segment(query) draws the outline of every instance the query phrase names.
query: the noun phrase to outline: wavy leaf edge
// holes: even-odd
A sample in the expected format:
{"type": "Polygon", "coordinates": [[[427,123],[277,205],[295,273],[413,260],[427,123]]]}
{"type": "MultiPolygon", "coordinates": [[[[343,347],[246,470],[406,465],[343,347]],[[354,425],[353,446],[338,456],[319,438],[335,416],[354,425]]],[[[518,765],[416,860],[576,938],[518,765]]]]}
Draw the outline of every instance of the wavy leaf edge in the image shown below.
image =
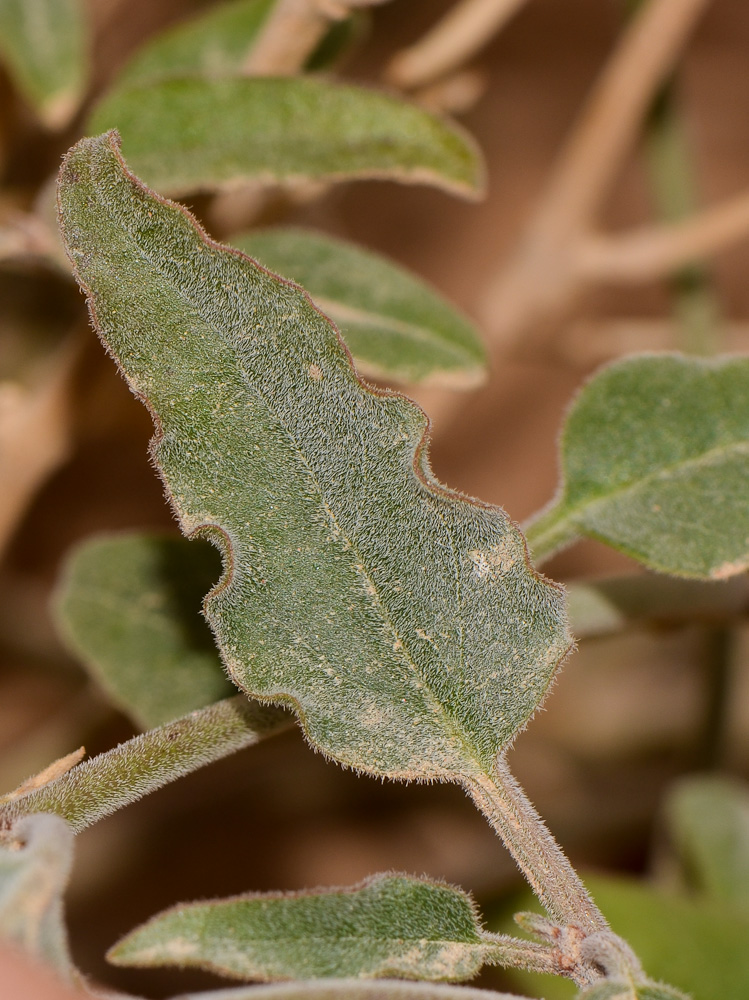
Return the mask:
{"type": "MultiPolygon", "coordinates": [[[[332,329],[348,361],[352,375],[363,391],[379,398],[393,398],[406,402],[418,416],[422,428],[420,438],[413,442],[412,472],[417,481],[429,492],[467,503],[477,508],[501,514],[520,539],[525,568],[531,578],[562,595],[566,593],[563,585],[547,577],[535,568],[525,536],[521,528],[502,508],[448,487],[435,478],[427,461],[431,422],[425,411],[412,399],[399,390],[371,385],[358,372],[350,352],[337,327],[315,303],[305,289],[288,279],[277,275],[240,250],[212,238],[200,222],[186,206],[153,190],[130,169],[121,152],[122,141],[118,129],[112,129],[98,136],[81,139],[65,154],[60,170],[60,178],[68,170],[71,157],[82,148],[96,143],[109,146],[126,178],[134,188],[168,208],[175,209],[187,220],[206,247],[248,261],[281,283],[301,293],[306,302],[332,329]]],[[[93,290],[80,274],[74,255],[69,255],[76,280],[86,296],[92,325],[99,339],[133,394],[146,407],[155,428],[148,449],[150,461],[164,488],[165,494],[183,533],[189,539],[204,537],[218,548],[222,561],[222,575],[203,600],[204,616],[209,602],[230,586],[235,574],[234,548],[228,532],[220,525],[213,523],[190,526],[178,510],[163,473],[155,457],[155,452],[164,435],[160,418],[147,396],[133,388],[123,367],[104,337],[93,301],[93,290]]],[[[311,738],[304,705],[291,694],[267,695],[246,692],[248,697],[262,704],[279,706],[292,710],[310,747],[347,769],[382,777],[383,772],[374,768],[370,770],[338,753],[334,756],[311,738]]],[[[496,761],[500,760],[543,705],[563,665],[576,647],[569,625],[565,603],[562,623],[566,643],[533,710],[497,754],[496,761]]],[[[386,776],[391,780],[431,783],[436,780],[458,783],[473,797],[476,774],[444,772],[422,775],[409,772],[390,771],[386,776]]],[[[230,678],[244,690],[221,651],[221,655],[230,678]]],[[[61,221],[60,191],[58,186],[57,203],[61,221]]]]}

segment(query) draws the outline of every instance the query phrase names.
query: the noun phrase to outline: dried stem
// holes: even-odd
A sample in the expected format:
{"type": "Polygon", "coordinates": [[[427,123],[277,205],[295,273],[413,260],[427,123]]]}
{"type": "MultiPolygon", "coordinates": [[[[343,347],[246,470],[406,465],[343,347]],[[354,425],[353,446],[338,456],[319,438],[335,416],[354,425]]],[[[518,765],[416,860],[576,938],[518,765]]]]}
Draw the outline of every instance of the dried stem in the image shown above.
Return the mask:
{"type": "Polygon", "coordinates": [[[166,725],[142,734],[111,750],[79,765],[45,786],[0,806],[0,830],[9,828],[19,817],[40,812],[53,813],[62,817],[78,832],[127,805],[185,775],[291,726],[292,722],[288,714],[281,709],[262,706],[238,695],[202,709],[166,725]]]}
{"type": "Polygon", "coordinates": [[[610,280],[620,282],[636,282],[664,277],[683,267],[749,236],[749,191],[696,214],[678,224],[643,227],[616,237],[589,236],[580,249],[579,266],[585,277],[592,280],[610,280]]]}
{"type": "Polygon", "coordinates": [[[434,82],[460,66],[482,48],[528,0],[462,0],[417,43],[395,55],[386,71],[386,78],[393,84],[404,89],[415,89],[434,82]]]}
{"type": "Polygon", "coordinates": [[[49,368],[32,389],[9,383],[0,384],[0,480],[4,484],[0,503],[0,554],[4,550],[34,494],[51,473],[61,465],[69,453],[73,418],[70,397],[70,382],[80,347],[78,340],[71,340],[62,346],[51,360],[49,368]]]}
{"type": "Polygon", "coordinates": [[[375,5],[386,0],[278,0],[272,12],[248,54],[243,70],[247,75],[292,75],[299,71],[325,35],[331,23],[343,19],[355,8],[375,5]]]}
{"type": "Polygon", "coordinates": [[[477,806],[503,841],[549,915],[560,924],[574,926],[585,934],[590,934],[608,929],[606,920],[594,903],[574,869],[511,773],[504,758],[500,758],[493,778],[467,779],[464,785],[477,806]]]}
{"type": "Polygon", "coordinates": [[[708,0],[652,0],[632,22],[600,77],[561,155],[551,179],[530,222],[514,259],[503,268],[486,295],[483,311],[490,331],[496,338],[515,339],[535,320],[563,311],[585,284],[577,265],[577,250],[586,238],[623,157],[629,147],[657,88],[661,85],[708,0]]]}

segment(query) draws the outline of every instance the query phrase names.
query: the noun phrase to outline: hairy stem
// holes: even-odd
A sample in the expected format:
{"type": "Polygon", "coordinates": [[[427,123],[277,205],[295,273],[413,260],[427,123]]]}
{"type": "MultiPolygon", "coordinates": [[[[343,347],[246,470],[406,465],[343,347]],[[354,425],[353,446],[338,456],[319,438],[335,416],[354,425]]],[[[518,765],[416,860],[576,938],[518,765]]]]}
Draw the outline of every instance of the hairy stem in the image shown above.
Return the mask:
{"type": "Polygon", "coordinates": [[[477,806],[503,841],[549,915],[560,924],[576,927],[586,935],[608,930],[608,924],[588,893],[579,877],[539,815],[510,772],[504,757],[500,757],[494,776],[466,779],[464,785],[477,806]]]}
{"type": "Polygon", "coordinates": [[[7,829],[20,817],[38,812],[53,813],[62,817],[78,832],[163,786],[198,769],[292,726],[291,718],[284,710],[251,702],[243,694],[218,702],[166,725],[140,735],[109,751],[82,763],[55,780],[0,807],[0,830],[7,829]]]}
{"type": "Polygon", "coordinates": [[[557,552],[577,539],[579,533],[568,517],[559,517],[557,504],[546,511],[542,511],[523,524],[521,528],[526,538],[527,543],[532,553],[534,564],[541,564],[557,552]]]}

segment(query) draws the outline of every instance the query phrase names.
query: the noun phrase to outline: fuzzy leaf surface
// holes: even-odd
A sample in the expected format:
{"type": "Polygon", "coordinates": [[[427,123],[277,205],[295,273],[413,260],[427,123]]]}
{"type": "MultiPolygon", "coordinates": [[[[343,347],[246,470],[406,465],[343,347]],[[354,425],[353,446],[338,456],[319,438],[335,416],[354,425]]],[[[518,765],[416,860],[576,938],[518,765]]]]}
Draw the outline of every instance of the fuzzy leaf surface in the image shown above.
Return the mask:
{"type": "Polygon", "coordinates": [[[514,994],[504,993],[455,985],[411,982],[392,980],[380,980],[375,982],[351,979],[329,979],[254,986],[243,986],[198,993],[185,994],[172,1000],[523,1000],[514,994]]]}
{"type": "Polygon", "coordinates": [[[545,556],[582,535],[596,538],[624,552],[653,569],[679,576],[724,580],[749,568],[749,504],[746,497],[749,478],[749,358],[696,359],[677,355],[647,355],[623,360],[602,370],[583,389],[568,414],[561,442],[562,485],[557,500],[527,528],[532,551],[545,556]]]}
{"type": "Polygon", "coordinates": [[[81,0],[0,0],[0,53],[20,91],[36,110],[43,122],[52,128],[62,127],[68,122],[83,95],[88,72],[87,33],[81,0]]]}
{"type": "Polygon", "coordinates": [[[423,281],[380,255],[335,238],[300,229],[281,228],[253,232],[232,238],[231,243],[270,269],[303,286],[323,312],[336,323],[360,371],[366,375],[390,377],[412,382],[430,380],[472,385],[482,380],[486,371],[486,353],[477,332],[470,322],[423,281]]]}
{"type": "Polygon", "coordinates": [[[472,141],[459,129],[398,98],[362,88],[307,77],[285,78],[238,78],[174,78],[121,90],[106,96],[93,113],[87,130],[93,133],[115,128],[122,134],[132,169],[154,188],[175,194],[235,184],[250,180],[275,182],[310,179],[386,178],[406,182],[429,183],[469,197],[481,193],[481,162],[472,141]]]}
{"type": "Polygon", "coordinates": [[[203,596],[220,575],[220,561],[214,548],[205,542],[190,543],[164,535],[133,534],[94,537],[77,546],[69,555],[58,586],[55,608],[57,620],[66,642],[117,705],[144,729],[153,728],[237,692],[227,680],[212,636],[200,613],[203,596]]]}
{"type": "Polygon", "coordinates": [[[426,417],[416,405],[398,394],[372,391],[357,378],[336,331],[301,290],[278,279],[239,253],[211,242],[187,211],[149,193],[126,169],[113,134],[79,143],[68,155],[61,171],[60,196],[63,237],[100,334],[136,393],[148,403],[158,427],[152,450],[185,533],[205,532],[223,548],[226,575],[204,604],[230,677],[252,697],[294,706],[312,743],[343,764],[386,776],[468,780],[494,772],[496,757],[535,711],[569,645],[562,592],[530,568],[523,537],[503,512],[449,491],[434,479],[426,455],[426,417]]]}
{"type": "Polygon", "coordinates": [[[182,967],[195,966],[234,978],[268,981],[299,978],[345,977],[378,978],[387,976],[429,980],[458,980],[471,978],[479,971],[489,947],[483,940],[471,898],[454,888],[405,876],[379,875],[351,888],[292,894],[247,895],[224,900],[179,905],[156,916],[127,935],[107,955],[113,964],[133,966],[175,965],[182,967]]]}
{"type": "Polygon", "coordinates": [[[749,790],[746,785],[728,777],[716,776],[691,776],[678,782],[667,800],[665,813],[675,848],[684,871],[685,882],[692,890],[741,909],[749,915],[749,790]]]}
{"type": "Polygon", "coordinates": [[[67,978],[72,970],[68,949],[63,913],[62,895],[69,879],[73,855],[73,830],[57,816],[39,814],[19,820],[0,843],[0,937],[14,944],[28,954],[53,966],[67,978]]]}

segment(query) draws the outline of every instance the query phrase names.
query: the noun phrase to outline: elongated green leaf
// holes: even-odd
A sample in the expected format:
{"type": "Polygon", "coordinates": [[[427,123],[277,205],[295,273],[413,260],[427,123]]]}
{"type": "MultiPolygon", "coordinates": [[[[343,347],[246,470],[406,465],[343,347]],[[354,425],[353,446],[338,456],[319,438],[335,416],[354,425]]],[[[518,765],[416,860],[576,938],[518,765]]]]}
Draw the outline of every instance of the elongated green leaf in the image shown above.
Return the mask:
{"type": "Polygon", "coordinates": [[[29,954],[53,965],[60,973],[69,978],[71,966],[63,917],[62,895],[68,880],[72,863],[73,832],[63,820],[51,815],[37,815],[21,819],[0,841],[0,937],[12,942],[29,954]]]}
{"type": "Polygon", "coordinates": [[[655,570],[684,576],[722,580],[749,568],[749,504],[746,497],[749,478],[749,358],[698,359],[672,355],[653,355],[626,359],[603,370],[584,388],[569,413],[563,433],[561,453],[563,480],[558,499],[528,527],[528,540],[538,557],[547,555],[583,534],[600,540],[622,550],[655,570]]]}
{"type": "Polygon", "coordinates": [[[181,995],[172,1000],[523,1000],[513,994],[441,984],[381,980],[374,983],[360,980],[330,979],[245,987],[243,986],[213,991],[181,995]]]}
{"type": "Polygon", "coordinates": [[[66,124],[76,109],[83,95],[88,73],[87,41],[83,10],[80,0],[0,0],[0,53],[20,90],[50,128],[59,128],[66,124]]]}
{"type": "Polygon", "coordinates": [[[726,777],[705,775],[682,779],[672,791],[666,803],[665,814],[674,844],[684,871],[684,881],[689,888],[749,913],[749,790],[744,784],[726,777]]]}
{"type": "Polygon", "coordinates": [[[481,190],[481,166],[474,145],[464,133],[419,108],[389,95],[312,78],[233,78],[211,79],[178,78],[129,88],[106,96],[93,113],[88,131],[117,128],[123,136],[132,168],[152,187],[174,193],[210,189],[251,179],[277,181],[308,179],[388,178],[405,182],[430,183],[463,195],[474,196],[481,190]]]}
{"type": "MultiPolygon", "coordinates": [[[[109,92],[119,91],[137,84],[149,83],[177,76],[198,76],[212,78],[241,74],[247,55],[276,0],[230,0],[230,2],[211,5],[204,11],[156,35],[139,49],[117,77],[109,92]]],[[[329,33],[308,62],[308,69],[326,68],[361,32],[361,13],[355,11],[353,16],[334,22],[329,33]]]]}
{"type": "Polygon", "coordinates": [[[496,757],[535,711],[569,645],[562,592],[530,569],[522,536],[502,511],[470,501],[438,485],[427,464],[424,415],[413,403],[396,394],[372,392],[357,379],[335,330],[298,289],[277,279],[243,256],[211,242],[184,209],[149,194],[125,168],[112,135],[82,142],[67,156],[59,181],[63,236],[100,332],[134,389],[150,406],[160,429],[152,449],[184,531],[208,533],[224,550],[226,578],[206,599],[206,612],[233,680],[254,697],[293,704],[311,741],[335,759],[365,771],[392,776],[474,781],[494,771],[496,757]]]}
{"type": "Polygon", "coordinates": [[[118,706],[144,728],[152,728],[230,695],[235,690],[226,679],[212,635],[199,615],[203,596],[220,575],[220,562],[214,548],[205,542],[187,543],[182,539],[158,535],[133,534],[99,537],[85,541],[71,553],[62,574],[55,604],[58,623],[67,643],[118,706]]]}
{"type": "Polygon", "coordinates": [[[398,875],[379,875],[351,888],[293,894],[250,895],[206,903],[182,904],[155,917],[126,936],[108,954],[109,961],[119,965],[144,966],[164,965],[197,966],[235,978],[267,981],[298,978],[341,977],[379,978],[388,976],[429,980],[458,980],[470,978],[478,972],[491,946],[483,941],[474,906],[467,895],[448,886],[398,875]]]}
{"type": "Polygon", "coordinates": [[[361,373],[412,381],[441,380],[470,386],[482,380],[486,371],[486,353],[474,327],[424,282],[379,255],[334,238],[297,229],[271,229],[232,238],[231,243],[270,269],[302,285],[321,309],[336,323],[361,373]]]}
{"type": "Polygon", "coordinates": [[[112,90],[119,90],[127,86],[178,76],[220,77],[238,73],[256,35],[276,0],[232,0],[232,2],[215,4],[199,15],[166,30],[149,41],[137,52],[116,79],[112,90]]]}

